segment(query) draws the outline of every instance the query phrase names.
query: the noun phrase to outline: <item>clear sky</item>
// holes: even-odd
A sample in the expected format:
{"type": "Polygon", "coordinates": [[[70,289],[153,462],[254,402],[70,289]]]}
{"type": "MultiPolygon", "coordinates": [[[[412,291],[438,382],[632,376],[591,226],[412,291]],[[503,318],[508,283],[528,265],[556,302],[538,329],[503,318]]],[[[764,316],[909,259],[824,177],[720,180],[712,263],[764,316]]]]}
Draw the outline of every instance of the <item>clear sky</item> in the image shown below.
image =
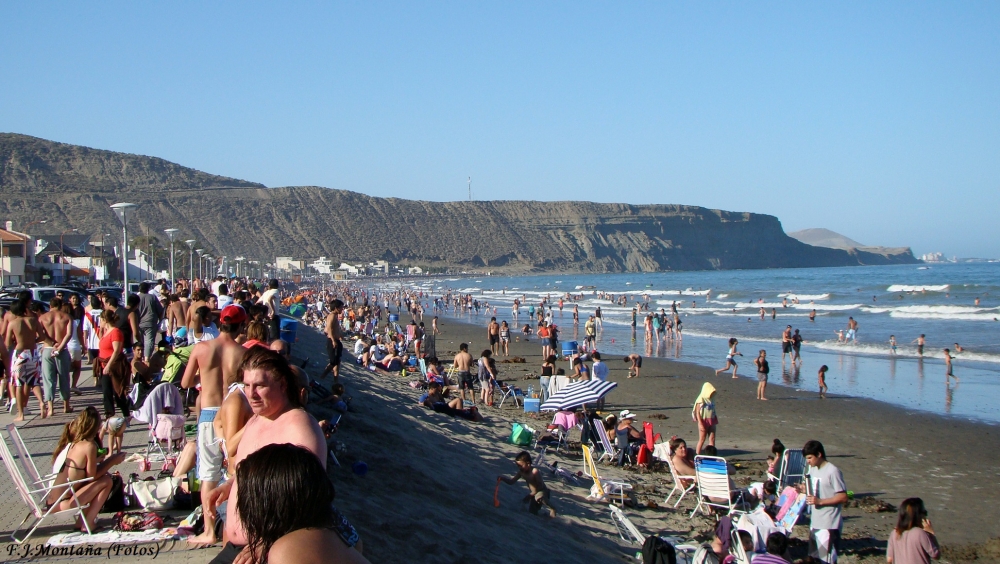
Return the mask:
{"type": "Polygon", "coordinates": [[[470,174],[474,199],[586,200],[637,203],[677,203],[777,215],[787,230],[826,226],[866,244],[909,245],[917,252],[942,251],[949,255],[1000,257],[1000,5],[996,2],[684,2],[401,2],[302,3],[202,2],[6,2],[0,3],[0,130],[99,148],[157,156],[205,171],[279,186],[316,185],[386,196],[444,201],[465,198],[470,174]]]}

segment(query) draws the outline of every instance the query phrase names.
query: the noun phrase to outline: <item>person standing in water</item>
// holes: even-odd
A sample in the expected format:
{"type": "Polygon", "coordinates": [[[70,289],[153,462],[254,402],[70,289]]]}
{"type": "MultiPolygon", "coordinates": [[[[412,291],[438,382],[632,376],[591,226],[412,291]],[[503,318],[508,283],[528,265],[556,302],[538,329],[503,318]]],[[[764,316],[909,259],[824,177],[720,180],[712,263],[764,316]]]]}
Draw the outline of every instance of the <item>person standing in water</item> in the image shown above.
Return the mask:
{"type": "Polygon", "coordinates": [[[766,350],[760,349],[758,358],[753,362],[757,368],[758,387],[757,390],[757,400],[768,400],[764,396],[769,374],[769,365],[766,359],[766,350]]]}
{"type": "Polygon", "coordinates": [[[957,382],[960,379],[956,376],[954,376],[953,371],[952,357],[949,349],[945,348],[943,350],[946,368],[946,382],[950,381],[950,378],[954,377],[957,382]]]}
{"type": "Polygon", "coordinates": [[[912,342],[917,344],[918,355],[922,357],[925,343],[925,334],[922,334],[912,342]]]}
{"type": "Polygon", "coordinates": [[[696,446],[696,454],[700,454],[705,444],[715,447],[716,431],[718,419],[714,402],[714,397],[716,390],[711,383],[705,382],[701,391],[694,404],[692,412],[692,417],[698,425],[699,433],[699,439],[696,446]]]}

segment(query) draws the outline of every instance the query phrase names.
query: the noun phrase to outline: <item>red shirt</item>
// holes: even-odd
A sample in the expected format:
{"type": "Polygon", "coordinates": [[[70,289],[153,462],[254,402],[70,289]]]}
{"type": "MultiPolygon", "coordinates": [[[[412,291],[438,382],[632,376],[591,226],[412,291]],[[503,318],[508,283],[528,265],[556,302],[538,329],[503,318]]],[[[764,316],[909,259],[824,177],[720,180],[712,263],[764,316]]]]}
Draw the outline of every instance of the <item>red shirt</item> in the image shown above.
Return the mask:
{"type": "Polygon", "coordinates": [[[113,353],[113,342],[119,342],[124,347],[124,335],[120,329],[113,327],[99,340],[99,358],[104,361],[106,361],[110,359],[113,353]]]}

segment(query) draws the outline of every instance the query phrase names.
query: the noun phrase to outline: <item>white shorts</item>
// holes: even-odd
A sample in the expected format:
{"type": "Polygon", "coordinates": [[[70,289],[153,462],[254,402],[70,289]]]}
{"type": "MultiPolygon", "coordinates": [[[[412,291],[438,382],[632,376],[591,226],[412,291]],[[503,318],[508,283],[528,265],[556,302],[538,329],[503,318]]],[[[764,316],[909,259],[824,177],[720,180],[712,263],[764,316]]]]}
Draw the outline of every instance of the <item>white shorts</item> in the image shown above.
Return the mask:
{"type": "Polygon", "coordinates": [[[202,408],[199,419],[198,428],[198,452],[197,459],[198,477],[200,481],[220,482],[222,478],[223,457],[221,441],[217,440],[213,423],[219,407],[202,408]]]}
{"type": "Polygon", "coordinates": [[[67,349],[70,355],[71,362],[80,362],[82,359],[82,348],[80,348],[69,346],[67,349]]]}

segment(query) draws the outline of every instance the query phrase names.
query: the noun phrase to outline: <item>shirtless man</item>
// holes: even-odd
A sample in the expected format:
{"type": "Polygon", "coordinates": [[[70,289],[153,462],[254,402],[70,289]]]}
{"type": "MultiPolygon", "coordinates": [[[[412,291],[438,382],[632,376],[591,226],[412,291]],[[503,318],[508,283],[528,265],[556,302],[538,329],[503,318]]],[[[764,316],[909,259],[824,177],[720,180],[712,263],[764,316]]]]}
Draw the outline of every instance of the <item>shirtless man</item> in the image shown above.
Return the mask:
{"type": "Polygon", "coordinates": [[[58,383],[60,394],[63,400],[64,413],[72,412],[70,405],[70,377],[71,361],[69,352],[66,347],[72,336],[73,325],[71,316],[62,311],[63,301],[55,296],[50,302],[50,310],[39,317],[37,321],[41,324],[43,332],[40,336],[43,342],[40,354],[42,364],[41,368],[45,406],[42,417],[52,416],[54,412],[53,406],[56,384],[58,383]]]}
{"type": "Polygon", "coordinates": [[[168,334],[177,340],[177,333],[181,328],[186,327],[186,309],[177,294],[170,294],[168,299],[169,303],[165,314],[168,324],[168,334]]]}
{"type": "MultiPolygon", "coordinates": [[[[222,403],[227,383],[236,382],[240,363],[247,349],[236,342],[236,337],[244,330],[247,318],[246,313],[241,306],[231,305],[223,310],[220,317],[220,333],[217,338],[197,343],[194,347],[182,379],[182,388],[193,388],[199,380],[201,385],[198,425],[198,477],[201,482],[201,493],[203,504],[208,505],[211,494],[222,477],[223,456],[213,423],[222,403]]],[[[193,544],[212,544],[216,542],[214,516],[209,512],[205,512],[205,533],[189,540],[193,544]]]]}
{"type": "Polygon", "coordinates": [[[341,316],[344,308],[344,303],[338,299],[333,299],[329,305],[330,311],[326,318],[324,334],[327,336],[326,344],[328,356],[328,363],[319,379],[322,379],[332,371],[335,382],[339,381],[339,370],[341,358],[343,352],[341,316]]]}
{"type": "Polygon", "coordinates": [[[196,292],[187,308],[185,316],[185,325],[190,333],[192,328],[195,324],[195,313],[201,306],[208,306],[207,298],[209,296],[207,288],[202,288],[196,292]]]}
{"type": "Polygon", "coordinates": [[[500,349],[499,340],[499,336],[500,326],[495,317],[492,317],[487,327],[487,334],[489,343],[493,354],[499,354],[500,349]]]}
{"type": "Polygon", "coordinates": [[[12,383],[16,388],[16,398],[18,414],[14,421],[23,421],[30,387],[39,401],[40,410],[45,418],[45,408],[38,376],[39,366],[39,358],[36,345],[42,332],[41,324],[28,310],[29,300],[20,300],[12,304],[10,313],[12,317],[7,324],[4,340],[8,350],[12,350],[10,375],[12,383]]]}
{"type": "Polygon", "coordinates": [[[856,320],[851,316],[849,319],[847,326],[847,334],[845,338],[845,342],[851,341],[856,343],[858,324],[856,320]]]}
{"type": "Polygon", "coordinates": [[[784,365],[786,354],[790,359],[793,358],[792,351],[792,326],[788,324],[782,334],[782,362],[784,365]]]}
{"type": "Polygon", "coordinates": [[[473,376],[471,373],[471,366],[473,362],[473,357],[468,351],[468,343],[460,343],[460,351],[455,357],[453,363],[456,371],[461,399],[465,402],[466,389],[470,392],[471,399],[475,403],[475,397],[473,385],[473,376]]]}

